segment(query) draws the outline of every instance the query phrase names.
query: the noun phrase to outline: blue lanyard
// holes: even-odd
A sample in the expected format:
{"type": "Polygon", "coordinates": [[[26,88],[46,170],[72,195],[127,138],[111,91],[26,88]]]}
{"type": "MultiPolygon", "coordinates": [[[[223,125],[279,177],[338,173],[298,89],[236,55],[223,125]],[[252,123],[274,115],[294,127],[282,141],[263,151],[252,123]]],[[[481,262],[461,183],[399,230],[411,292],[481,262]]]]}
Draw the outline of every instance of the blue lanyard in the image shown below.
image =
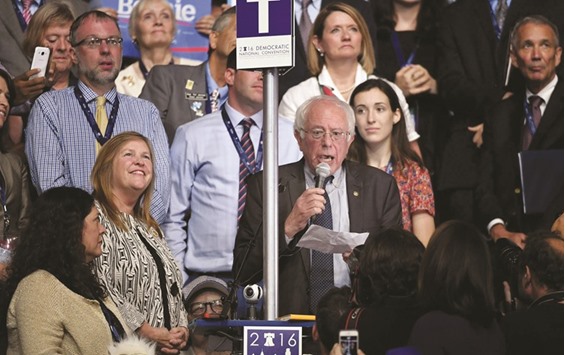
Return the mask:
{"type": "Polygon", "coordinates": [[[388,163],[385,171],[388,175],[392,175],[393,173],[393,165],[392,156],[388,163]]]}
{"type": "Polygon", "coordinates": [[[118,96],[116,95],[112,108],[107,127],[106,132],[102,134],[89,107],[88,106],[84,97],[77,84],[74,89],[74,93],[79,102],[82,109],[93,132],[96,139],[102,146],[108,141],[112,135],[118,112],[119,104],[118,96]]]}
{"type": "Polygon", "coordinates": [[[419,47],[419,39],[414,48],[407,59],[405,60],[400,44],[398,33],[395,31],[391,31],[391,38],[392,44],[394,49],[397,62],[401,68],[413,63],[416,53],[419,47]]]}
{"type": "Polygon", "coordinates": [[[532,138],[535,134],[537,129],[533,116],[533,114],[531,106],[529,103],[527,97],[524,101],[524,106],[526,121],[527,126],[532,136],[532,138]]]}
{"type": "Polygon", "coordinates": [[[224,106],[222,109],[222,117],[225,125],[227,129],[233,143],[237,151],[241,161],[242,161],[251,175],[261,170],[263,153],[263,148],[262,131],[261,134],[260,139],[254,166],[251,166],[251,162],[248,161],[247,157],[239,139],[226,111],[224,106]]]}
{"type": "Polygon", "coordinates": [[[116,319],[115,315],[111,312],[103,302],[103,301],[99,299],[98,302],[105,318],[109,326],[110,331],[114,342],[118,342],[122,340],[125,336],[125,332],[121,324],[118,319],[116,319]]]}

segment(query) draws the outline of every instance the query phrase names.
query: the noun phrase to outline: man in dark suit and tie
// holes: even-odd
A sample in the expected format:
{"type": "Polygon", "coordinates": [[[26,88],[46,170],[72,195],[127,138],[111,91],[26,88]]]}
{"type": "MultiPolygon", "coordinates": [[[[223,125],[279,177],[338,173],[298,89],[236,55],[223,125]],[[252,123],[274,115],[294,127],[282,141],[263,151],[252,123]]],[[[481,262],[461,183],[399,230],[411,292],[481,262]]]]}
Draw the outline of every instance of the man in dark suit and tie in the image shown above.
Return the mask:
{"type": "MultiPolygon", "coordinates": [[[[563,149],[564,110],[563,105],[563,86],[556,74],[556,68],[560,65],[562,53],[557,27],[543,16],[536,15],[523,18],[517,23],[510,38],[511,47],[510,54],[512,65],[519,69],[526,83],[524,88],[495,106],[487,117],[484,130],[485,138],[481,161],[481,177],[477,192],[479,206],[484,224],[493,238],[509,238],[522,247],[526,238],[525,233],[541,227],[548,228],[552,225],[543,225],[543,216],[523,214],[518,155],[521,150],[536,150],[563,149]]],[[[557,214],[563,211],[562,199],[556,209],[557,214]]],[[[560,198],[563,193],[555,192],[560,198]]]]}
{"type": "Polygon", "coordinates": [[[563,0],[457,0],[446,8],[442,16],[438,39],[438,89],[448,108],[453,114],[448,123],[448,135],[437,180],[439,193],[436,197],[438,214],[441,221],[456,218],[474,222],[478,221],[474,192],[479,180],[479,171],[480,149],[486,113],[508,92],[516,92],[516,87],[523,88],[523,83],[518,72],[512,71],[507,84],[508,56],[509,35],[515,23],[526,15],[541,14],[550,19],[563,33],[563,0]]]}
{"type": "MultiPolygon", "coordinates": [[[[321,294],[319,280],[329,276],[330,286],[342,286],[350,283],[348,270],[341,254],[324,254],[309,249],[296,247],[298,241],[312,222],[336,231],[361,233],[377,231],[383,227],[401,226],[401,209],[398,189],[394,178],[377,169],[345,160],[348,149],[354,138],[354,114],[349,105],[332,96],[320,96],[309,99],[299,107],[294,125],[294,134],[305,157],[299,162],[280,167],[278,188],[279,194],[279,314],[298,313],[315,313],[317,296],[321,294]],[[315,187],[315,169],[321,163],[328,163],[331,177],[325,189],[315,187]],[[331,227],[319,222],[322,216],[328,217],[328,209],[331,227]]],[[[251,240],[255,241],[241,274],[242,285],[262,279],[263,251],[262,217],[263,201],[263,174],[257,174],[248,178],[246,206],[237,235],[234,252],[234,272],[241,268],[247,247],[251,240]]]]}

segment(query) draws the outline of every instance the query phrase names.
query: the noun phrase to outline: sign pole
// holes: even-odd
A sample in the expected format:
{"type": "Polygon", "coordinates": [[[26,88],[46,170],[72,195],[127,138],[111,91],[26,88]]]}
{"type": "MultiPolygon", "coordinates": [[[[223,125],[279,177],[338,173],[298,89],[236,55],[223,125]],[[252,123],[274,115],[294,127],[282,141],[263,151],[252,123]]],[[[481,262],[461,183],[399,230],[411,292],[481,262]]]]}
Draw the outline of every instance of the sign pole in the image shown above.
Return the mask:
{"type": "Polygon", "coordinates": [[[263,257],[264,305],[266,320],[275,320],[278,315],[278,264],[279,246],[278,195],[278,80],[279,68],[289,68],[294,66],[294,17],[293,0],[237,0],[237,69],[263,70],[263,135],[264,139],[263,208],[263,257]]]}
{"type": "Polygon", "coordinates": [[[264,124],[264,146],[265,154],[264,158],[263,211],[263,234],[264,238],[263,263],[265,295],[264,302],[266,320],[275,320],[278,315],[278,244],[279,233],[278,228],[279,223],[278,212],[278,68],[263,69],[263,88],[264,106],[263,110],[264,124]]]}

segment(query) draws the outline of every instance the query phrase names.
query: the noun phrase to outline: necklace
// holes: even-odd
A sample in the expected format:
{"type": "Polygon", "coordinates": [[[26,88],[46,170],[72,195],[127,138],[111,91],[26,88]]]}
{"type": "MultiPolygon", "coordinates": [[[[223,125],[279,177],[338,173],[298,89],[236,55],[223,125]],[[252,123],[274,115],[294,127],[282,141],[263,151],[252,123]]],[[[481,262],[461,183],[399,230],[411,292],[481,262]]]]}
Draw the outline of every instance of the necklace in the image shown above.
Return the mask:
{"type": "Polygon", "coordinates": [[[355,87],[356,86],[354,82],[353,86],[352,86],[349,88],[345,90],[339,90],[340,93],[343,94],[347,93],[353,90],[355,87]]]}

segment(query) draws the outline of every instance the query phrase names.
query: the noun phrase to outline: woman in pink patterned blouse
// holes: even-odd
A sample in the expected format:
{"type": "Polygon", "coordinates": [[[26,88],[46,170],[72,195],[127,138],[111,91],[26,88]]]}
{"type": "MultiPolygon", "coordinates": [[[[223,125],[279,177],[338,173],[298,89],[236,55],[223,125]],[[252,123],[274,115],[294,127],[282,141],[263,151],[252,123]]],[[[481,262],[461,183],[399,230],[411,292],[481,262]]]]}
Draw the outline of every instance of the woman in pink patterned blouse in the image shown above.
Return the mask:
{"type": "Polygon", "coordinates": [[[398,185],[402,207],[403,227],[415,234],[425,247],[435,228],[434,219],[435,210],[433,193],[429,174],[420,157],[410,148],[406,136],[403,112],[400,108],[398,97],[389,84],[380,79],[369,79],[356,87],[351,96],[350,103],[354,110],[356,118],[356,138],[349,151],[349,158],[382,170],[394,176],[398,185]]]}

